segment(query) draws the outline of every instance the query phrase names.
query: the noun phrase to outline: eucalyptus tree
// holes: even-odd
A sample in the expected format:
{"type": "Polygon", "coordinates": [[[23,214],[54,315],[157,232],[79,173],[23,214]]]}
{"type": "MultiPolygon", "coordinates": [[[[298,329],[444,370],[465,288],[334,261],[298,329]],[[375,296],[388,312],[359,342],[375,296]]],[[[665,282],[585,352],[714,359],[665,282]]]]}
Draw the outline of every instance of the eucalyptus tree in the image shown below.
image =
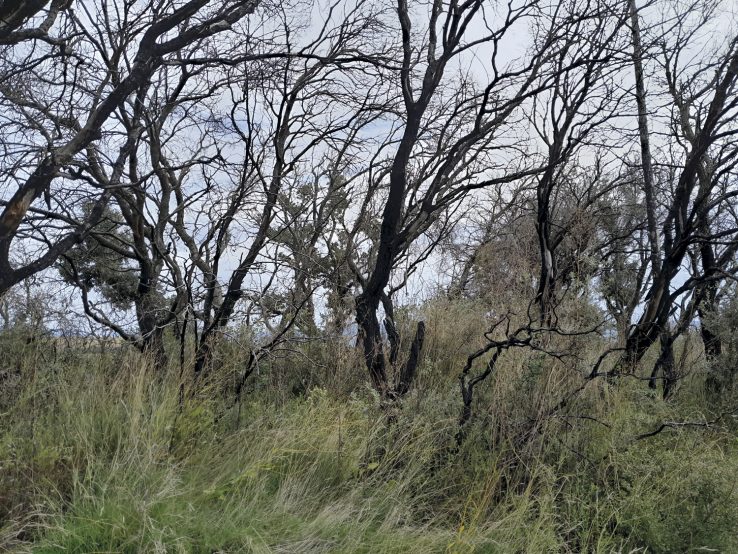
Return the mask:
{"type": "Polygon", "coordinates": [[[174,59],[184,60],[197,53],[203,56],[217,55],[217,41],[211,40],[254,11],[257,0],[197,0],[166,2],[129,0],[125,2],[74,3],[73,10],[68,2],[52,2],[48,7],[33,1],[3,20],[3,35],[14,37],[24,34],[24,41],[6,40],[0,61],[0,112],[4,149],[0,173],[4,188],[0,223],[0,293],[29,276],[48,267],[88,233],[101,216],[114,190],[122,185],[123,169],[142,130],[141,125],[121,129],[122,114],[135,112],[138,100],[145,95],[154,74],[174,59]],[[54,212],[70,213],[70,203],[94,202],[87,219],[59,228],[39,222],[32,214],[42,196],[46,201],[49,220],[54,212]],[[12,242],[28,238],[41,244],[35,258],[15,268],[13,261],[12,242]],[[36,31],[23,34],[27,8],[40,5],[37,15],[45,17],[36,31]],[[101,183],[91,169],[96,166],[104,167],[108,177],[101,183]]]}
{"type": "MultiPolygon", "coordinates": [[[[552,152],[548,160],[535,155],[534,147],[522,132],[525,111],[537,97],[560,86],[563,77],[584,80],[583,102],[589,101],[587,69],[598,70],[610,59],[604,39],[621,25],[622,13],[605,2],[588,3],[585,9],[567,1],[545,7],[536,2],[511,2],[504,8],[480,1],[433,3],[428,8],[398,1],[395,26],[401,54],[401,67],[396,70],[399,96],[402,100],[401,115],[388,141],[394,144],[386,172],[376,174],[386,185],[379,238],[366,274],[356,276],[362,289],[356,300],[357,321],[361,333],[366,364],[375,387],[384,395],[397,396],[406,393],[413,379],[424,329],[419,323],[406,363],[396,364],[398,338],[392,318],[392,276],[398,262],[425,233],[446,213],[476,190],[550,173],[558,167],[565,152],[552,152]],[[575,48],[588,25],[605,18],[604,31],[594,30],[592,40],[603,47],[600,53],[575,48]],[[394,384],[389,380],[378,313],[380,303],[386,315],[385,325],[390,342],[390,364],[397,371],[394,384]],[[484,82],[463,69],[466,57],[474,55],[483,61],[488,77],[484,82]],[[526,54],[515,60],[504,59],[503,52],[527,33],[526,54]]],[[[562,91],[566,102],[576,102],[576,91],[562,91]]],[[[368,189],[382,189],[377,184],[368,189]]]]}
{"type": "Polygon", "coordinates": [[[598,220],[596,240],[598,244],[596,253],[599,269],[597,273],[598,289],[607,310],[615,325],[617,345],[620,349],[625,346],[633,318],[647,288],[650,263],[649,248],[650,241],[646,224],[646,211],[642,190],[642,181],[634,167],[626,167],[623,174],[609,176],[619,184],[613,191],[602,199],[602,213],[598,220]]]}
{"type": "Polygon", "coordinates": [[[603,167],[608,163],[604,153],[616,147],[622,138],[613,133],[612,123],[627,104],[620,82],[625,61],[620,52],[624,44],[627,12],[624,8],[603,2],[593,4],[591,12],[573,19],[561,33],[558,55],[549,62],[548,74],[553,75],[552,85],[533,98],[530,119],[536,135],[543,145],[547,168],[535,178],[535,225],[540,254],[540,269],[536,297],[541,327],[555,325],[556,291],[562,280],[568,277],[566,269],[558,267],[560,262],[557,248],[571,236],[580,214],[587,213],[589,218],[601,198],[613,189],[602,179],[603,167]],[[588,162],[579,161],[585,156],[588,162]]]}
{"type": "Polygon", "coordinates": [[[242,155],[224,156],[221,167],[233,185],[218,216],[211,218],[199,235],[205,238],[198,244],[181,224],[176,227],[179,238],[185,243],[198,271],[203,273],[202,331],[198,339],[195,372],[199,374],[208,364],[215,343],[235,315],[240,300],[246,299],[245,312],[261,311],[261,321],[268,331],[265,344],[253,350],[243,375],[248,375],[261,355],[287,336],[303,310],[310,306],[314,287],[307,266],[313,262],[307,259],[327,250],[327,224],[340,199],[340,189],[349,186],[340,177],[344,169],[352,164],[367,129],[386,108],[386,96],[381,69],[387,56],[382,41],[382,7],[370,2],[334,2],[313,21],[313,2],[305,3],[304,9],[274,15],[280,30],[282,55],[275,55],[255,74],[238,56],[228,61],[230,106],[223,120],[231,150],[242,155]],[[275,310],[264,302],[267,293],[286,273],[294,272],[293,293],[289,308],[275,310]],[[227,248],[239,259],[222,284],[219,280],[221,263],[227,248]],[[281,322],[270,329],[269,320],[275,314],[281,322]],[[291,252],[287,269],[282,255],[291,252]],[[313,36],[305,26],[314,21],[313,36]],[[209,253],[209,261],[200,253],[209,253]]]}
{"type": "MultiPolygon", "coordinates": [[[[736,145],[738,98],[735,93],[738,76],[738,35],[720,17],[722,2],[703,1],[686,6],[672,6],[658,28],[662,40],[652,62],[659,74],[659,89],[652,94],[663,108],[652,108],[654,127],[658,125],[664,138],[659,153],[653,152],[654,167],[661,189],[660,198],[663,214],[659,219],[658,263],[653,264],[643,312],[632,328],[626,343],[627,352],[623,362],[629,366],[637,363],[667,328],[669,318],[682,296],[695,294],[699,297],[695,309],[710,309],[716,285],[734,264],[738,227],[734,216],[736,145]],[[677,283],[677,276],[685,270],[691,255],[698,268],[685,282],[677,283]],[[723,38],[727,35],[729,40],[711,41],[705,32],[719,28],[723,38]]],[[[708,351],[715,348],[705,324],[705,336],[708,351]]]]}
{"type": "MultiPolygon", "coordinates": [[[[162,69],[152,79],[152,86],[137,98],[136,108],[130,113],[121,111],[121,127],[131,134],[137,126],[142,128],[121,172],[125,185],[112,189],[110,208],[82,242],[63,255],[60,267],[63,276],[80,289],[83,308],[88,316],[145,352],[151,353],[159,367],[165,366],[164,330],[173,324],[186,305],[183,272],[176,258],[177,244],[172,240],[169,222],[174,206],[174,190],[197,163],[208,163],[202,153],[207,147],[208,134],[200,132],[193,114],[202,114],[212,91],[199,69],[176,66],[162,69]],[[174,168],[167,156],[175,145],[180,152],[193,153],[189,159],[182,155],[174,168]],[[110,295],[111,271],[118,274],[114,295],[110,295]],[[128,309],[135,311],[133,330],[128,323],[128,309]],[[92,291],[101,293],[107,305],[92,298],[92,291]],[[95,274],[105,277],[90,280],[88,276],[95,274]]],[[[107,176],[101,164],[93,164],[89,170],[99,182],[107,182],[107,176]]]]}

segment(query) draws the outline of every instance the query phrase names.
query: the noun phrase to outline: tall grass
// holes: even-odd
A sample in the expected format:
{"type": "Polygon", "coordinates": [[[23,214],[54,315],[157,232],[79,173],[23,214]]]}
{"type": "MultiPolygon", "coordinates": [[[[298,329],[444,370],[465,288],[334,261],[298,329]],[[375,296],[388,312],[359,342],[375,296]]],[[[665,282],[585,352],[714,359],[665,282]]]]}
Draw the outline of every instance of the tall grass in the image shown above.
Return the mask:
{"type": "Polygon", "coordinates": [[[442,379],[446,364],[400,405],[384,407],[368,389],[331,388],[329,381],[294,396],[277,395],[269,385],[257,386],[236,407],[217,388],[180,400],[177,374],[156,377],[144,359],[122,350],[103,358],[84,354],[60,364],[46,364],[43,359],[26,360],[15,385],[3,388],[3,416],[0,425],[0,550],[42,552],[451,552],[637,552],[738,551],[737,433],[730,423],[712,428],[670,429],[641,442],[633,438],[662,420],[706,417],[707,401],[685,389],[680,402],[665,403],[637,382],[593,384],[566,414],[541,418],[540,399],[568,386],[563,371],[526,354],[512,354],[478,400],[478,416],[460,449],[454,441],[459,405],[452,382],[442,379]]]}

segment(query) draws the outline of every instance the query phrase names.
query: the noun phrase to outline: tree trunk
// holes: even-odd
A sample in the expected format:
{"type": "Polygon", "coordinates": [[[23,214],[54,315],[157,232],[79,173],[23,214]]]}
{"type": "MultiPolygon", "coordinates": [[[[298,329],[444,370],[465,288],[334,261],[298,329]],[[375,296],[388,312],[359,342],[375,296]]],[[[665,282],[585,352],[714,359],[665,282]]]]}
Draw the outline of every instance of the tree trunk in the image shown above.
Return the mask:
{"type": "MultiPolygon", "coordinates": [[[[552,326],[555,297],[556,273],[554,254],[549,247],[548,231],[543,229],[538,230],[539,240],[539,244],[541,259],[541,268],[537,293],[537,300],[540,310],[540,326],[552,326]]],[[[549,226],[546,220],[541,226],[545,227],[549,226]]]]}
{"type": "Polygon", "coordinates": [[[139,328],[142,339],[142,344],[141,349],[143,353],[151,356],[154,366],[157,371],[162,371],[166,369],[168,362],[168,358],[164,344],[164,328],[159,324],[158,313],[158,307],[156,304],[156,299],[152,298],[154,291],[147,291],[143,296],[136,301],[136,310],[139,328]]]}
{"type": "MultiPolygon", "coordinates": [[[[700,255],[704,277],[709,280],[703,285],[704,295],[698,309],[698,313],[700,320],[701,336],[703,341],[705,353],[708,362],[714,361],[722,352],[722,344],[720,338],[710,328],[709,317],[717,312],[718,306],[718,283],[711,279],[719,270],[712,245],[705,242],[700,246],[700,255]]],[[[705,216],[702,220],[701,233],[707,236],[709,231],[705,216]]]]}
{"type": "Polygon", "coordinates": [[[704,348],[705,356],[708,366],[708,374],[705,384],[706,390],[710,393],[720,393],[723,387],[723,380],[721,372],[725,370],[715,363],[723,353],[723,345],[720,337],[712,331],[709,317],[717,311],[717,285],[713,283],[709,283],[703,303],[698,310],[698,315],[700,319],[700,333],[704,348]]]}
{"type": "Polygon", "coordinates": [[[646,208],[648,234],[650,249],[650,261],[654,274],[659,271],[660,261],[660,252],[658,238],[656,216],[656,205],[653,178],[652,159],[650,145],[650,138],[643,65],[642,60],[643,54],[638,11],[635,0],[629,0],[629,7],[631,22],[634,73],[636,86],[636,98],[638,114],[638,122],[641,151],[641,161],[646,208]]]}
{"type": "Polygon", "coordinates": [[[363,294],[356,298],[356,320],[359,327],[359,336],[363,349],[365,362],[374,388],[384,397],[389,391],[381,332],[377,316],[378,302],[372,302],[363,294]]]}
{"type": "Polygon", "coordinates": [[[654,276],[654,281],[649,290],[644,310],[638,322],[631,329],[625,344],[626,351],[618,366],[618,370],[632,372],[650,347],[657,341],[666,327],[673,301],[670,292],[670,286],[681,265],[686,247],[682,247],[664,261],[658,274],[654,276]]]}
{"type": "Polygon", "coordinates": [[[675,361],[673,349],[674,342],[677,336],[667,332],[662,332],[660,339],[660,354],[653,368],[649,383],[649,387],[653,389],[657,389],[657,380],[660,372],[663,376],[663,398],[667,399],[671,394],[676,381],[676,376],[675,361]]]}

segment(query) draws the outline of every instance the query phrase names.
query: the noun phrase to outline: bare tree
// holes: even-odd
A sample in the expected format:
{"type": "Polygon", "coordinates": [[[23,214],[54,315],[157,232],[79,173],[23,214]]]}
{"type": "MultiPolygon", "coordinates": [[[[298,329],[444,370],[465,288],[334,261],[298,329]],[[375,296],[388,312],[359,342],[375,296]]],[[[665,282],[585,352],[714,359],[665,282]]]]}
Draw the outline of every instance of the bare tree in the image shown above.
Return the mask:
{"type": "MultiPolygon", "coordinates": [[[[519,122],[520,111],[544,91],[555,89],[562,74],[574,74],[578,68],[607,61],[608,55],[590,60],[581,53],[568,54],[577,28],[611,13],[606,3],[594,3],[589,11],[579,12],[567,4],[558,6],[550,12],[539,10],[536,2],[509,5],[505,14],[487,14],[483,2],[434,3],[430,9],[424,42],[416,45],[412,21],[418,19],[401,0],[397,10],[403,62],[399,74],[404,114],[388,173],[388,190],[382,214],[380,237],[368,276],[359,279],[363,290],[356,300],[357,322],[361,332],[366,363],[374,385],[383,395],[400,395],[407,390],[415,372],[414,355],[398,371],[397,386],[393,391],[388,379],[377,312],[381,302],[389,319],[390,361],[397,358],[392,353],[397,340],[393,331],[391,296],[386,289],[397,260],[436,221],[439,214],[475,190],[503,183],[511,183],[532,175],[554,172],[564,152],[554,151],[548,161],[500,165],[500,158],[507,154],[525,152],[525,145],[510,134],[510,127],[519,122]],[[467,53],[480,46],[490,51],[491,76],[487,84],[478,89],[470,80],[463,80],[450,92],[447,71],[467,53]],[[501,69],[500,47],[529,17],[536,22],[535,41],[524,60],[501,69]],[[467,34],[470,24],[478,19],[485,20],[484,33],[473,38],[467,34]],[[427,142],[434,146],[420,153],[427,142]],[[444,100],[449,97],[454,98],[450,105],[444,100]],[[490,176],[494,168],[498,176],[490,176]]],[[[412,350],[422,345],[423,329],[419,324],[412,350]]]]}
{"type": "Polygon", "coordinates": [[[55,24],[61,13],[70,8],[73,0],[26,0],[4,0],[0,5],[0,45],[16,44],[31,39],[36,39],[51,43],[62,44],[62,38],[50,36],[49,32],[55,24]],[[25,26],[29,21],[40,16],[43,14],[43,18],[37,26],[25,26]]]}
{"type": "Polygon", "coordinates": [[[731,213],[730,202],[734,195],[728,184],[734,177],[736,158],[734,119],[738,103],[734,92],[738,75],[738,38],[732,37],[724,46],[709,50],[705,44],[704,57],[693,63],[685,61],[697,32],[711,22],[717,5],[710,5],[706,11],[698,12],[699,7],[676,14],[676,22],[669,22],[671,31],[662,45],[659,59],[665,90],[671,105],[668,123],[670,143],[666,159],[659,163],[665,168],[662,175],[670,195],[664,200],[666,210],[662,225],[660,244],[661,259],[653,268],[643,313],[631,330],[626,345],[628,351],[623,363],[631,366],[639,360],[665,329],[672,308],[681,296],[715,279],[721,268],[732,262],[737,231],[732,218],[716,218],[717,229],[710,224],[718,213],[731,213]],[[690,278],[681,286],[673,287],[674,279],[681,270],[691,246],[709,244],[703,251],[703,276],[690,278]],[[709,252],[718,244],[726,245],[721,257],[709,252]]]}
{"type": "Polygon", "coordinates": [[[598,7],[603,11],[574,21],[560,37],[560,54],[551,61],[549,74],[553,75],[552,87],[534,98],[531,120],[537,134],[545,145],[546,169],[536,179],[536,230],[540,252],[541,268],[536,299],[540,312],[540,325],[555,324],[553,310],[557,286],[560,279],[556,249],[568,235],[576,218],[569,218],[569,222],[556,224],[554,213],[557,208],[567,211],[563,198],[557,198],[558,191],[566,186],[567,181],[582,179],[577,173],[591,172],[592,176],[584,186],[579,209],[587,210],[587,204],[594,206],[609,189],[599,178],[602,171],[601,155],[591,146],[593,160],[584,171],[577,171],[568,160],[574,160],[584,147],[594,144],[607,145],[610,140],[608,124],[624,106],[623,98],[616,85],[623,63],[618,54],[618,46],[622,39],[626,16],[623,11],[611,11],[608,5],[598,7]],[[588,41],[578,41],[578,36],[588,36],[588,41]],[[557,199],[562,206],[556,206],[557,199]]]}
{"type": "MultiPolygon", "coordinates": [[[[305,231],[304,225],[315,225],[297,257],[314,255],[330,211],[336,187],[345,186],[335,180],[343,167],[351,162],[355,146],[364,128],[374,121],[384,105],[378,99],[383,90],[377,86],[377,76],[363,69],[374,59],[354,54],[370,47],[367,40],[380,24],[376,10],[362,1],[340,10],[341,2],[335,2],[324,19],[316,37],[303,46],[292,37],[301,24],[285,14],[279,19],[285,43],[283,55],[271,55],[272,62],[255,76],[236,58],[231,78],[232,106],[227,120],[230,135],[243,150],[243,157],[235,164],[226,162],[224,167],[236,185],[227,202],[225,209],[207,233],[207,242],[198,245],[186,235],[182,225],[177,226],[178,237],[187,244],[192,258],[207,277],[203,305],[203,328],[199,338],[195,372],[199,375],[208,364],[215,343],[236,312],[238,302],[243,298],[263,313],[262,322],[277,314],[282,322],[270,331],[269,344],[285,336],[303,310],[309,309],[315,284],[307,281],[306,260],[292,259],[296,290],[289,309],[276,312],[265,301],[266,292],[283,269],[279,252],[298,248],[294,239],[305,231]],[[222,287],[218,282],[218,266],[226,248],[233,248],[237,243],[235,227],[238,215],[248,209],[250,226],[243,235],[240,260],[222,287]],[[299,194],[310,178],[319,180],[313,183],[312,202],[300,201],[299,194]],[[265,286],[249,293],[244,289],[248,280],[264,277],[265,286]],[[202,251],[212,252],[211,263],[203,260],[202,251]]],[[[247,375],[253,369],[250,364],[244,371],[247,375]]]]}
{"type": "MultiPolygon", "coordinates": [[[[4,130],[7,144],[16,146],[4,154],[3,180],[18,187],[5,202],[0,218],[0,293],[32,274],[51,266],[61,255],[84,237],[100,218],[114,188],[119,186],[120,170],[141,129],[137,129],[120,143],[120,155],[113,163],[112,182],[92,193],[95,203],[87,219],[57,235],[35,259],[19,267],[12,267],[11,244],[21,232],[31,205],[45,194],[48,204],[61,194],[49,188],[56,182],[85,181],[88,176],[86,167],[98,153],[101,138],[115,133],[111,117],[127,104],[132,94],[141,96],[149,86],[152,75],[170,59],[189,49],[206,47],[209,38],[226,30],[255,9],[256,1],[222,1],[212,4],[204,0],[191,0],[162,8],[155,2],[134,3],[122,11],[105,1],[92,13],[88,4],[81,4],[81,13],[71,15],[67,22],[80,39],[73,46],[44,43],[43,37],[31,39],[45,46],[32,50],[30,55],[18,46],[5,51],[2,63],[4,130]],[[28,143],[17,143],[16,139],[22,139],[25,128],[36,137],[28,143]],[[98,27],[98,21],[110,21],[109,33],[98,27]],[[61,47],[65,54],[59,59],[52,53],[61,47]]],[[[50,13],[62,6],[53,1],[50,13]]]]}

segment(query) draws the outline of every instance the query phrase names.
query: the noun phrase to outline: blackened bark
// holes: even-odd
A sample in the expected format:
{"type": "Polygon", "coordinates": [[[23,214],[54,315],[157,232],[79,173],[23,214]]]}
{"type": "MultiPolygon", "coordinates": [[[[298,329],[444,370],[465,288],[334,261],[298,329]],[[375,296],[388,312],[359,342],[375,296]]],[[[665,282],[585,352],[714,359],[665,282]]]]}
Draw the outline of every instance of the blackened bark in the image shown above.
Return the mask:
{"type": "Polygon", "coordinates": [[[657,388],[658,373],[662,373],[663,389],[663,398],[668,399],[672,393],[677,380],[673,347],[677,335],[667,332],[663,332],[660,337],[660,353],[654,366],[652,372],[649,382],[649,387],[653,389],[657,388]]]}
{"type": "Polygon", "coordinates": [[[712,332],[710,328],[709,323],[705,323],[704,309],[700,309],[699,311],[701,322],[700,332],[704,347],[705,355],[708,362],[712,362],[718,358],[723,352],[722,342],[719,336],[712,332]]]}
{"type": "Polygon", "coordinates": [[[413,382],[414,382],[421,351],[424,342],[425,332],[425,323],[422,321],[417,324],[415,336],[411,345],[409,358],[403,366],[399,374],[399,378],[394,389],[397,395],[404,396],[410,389],[413,382]]]}
{"type": "Polygon", "coordinates": [[[400,344],[400,336],[396,328],[394,321],[390,317],[386,317],[384,321],[385,331],[386,329],[390,350],[389,357],[390,366],[395,367],[399,358],[400,344]]]}
{"type": "Polygon", "coordinates": [[[647,225],[650,253],[650,260],[653,273],[659,272],[660,262],[660,251],[658,239],[656,216],[656,206],[649,132],[647,103],[643,65],[642,61],[643,55],[639,17],[638,11],[635,0],[629,0],[629,8],[631,20],[631,28],[633,48],[633,59],[636,88],[636,98],[638,114],[638,122],[641,151],[641,164],[646,205],[647,225]]]}
{"type": "MultiPolygon", "coordinates": [[[[715,253],[711,244],[704,242],[700,248],[701,261],[704,275],[707,280],[703,286],[704,296],[698,308],[698,315],[700,319],[700,329],[706,357],[708,362],[714,361],[722,352],[722,343],[720,337],[711,330],[710,316],[716,313],[718,308],[717,303],[718,283],[711,278],[719,271],[718,264],[715,257],[715,253]]],[[[709,231],[704,229],[707,225],[705,220],[702,233],[706,235],[709,231]]]]}
{"type": "Polygon", "coordinates": [[[356,318],[359,329],[360,338],[363,349],[366,366],[369,372],[372,383],[375,389],[384,396],[389,392],[381,333],[377,317],[378,301],[372,305],[369,300],[360,295],[356,301],[356,318]]]}
{"type": "Polygon", "coordinates": [[[138,323],[141,336],[142,345],[141,349],[144,354],[150,355],[154,364],[154,368],[158,371],[163,371],[169,363],[164,344],[164,329],[159,323],[156,312],[156,308],[149,305],[148,301],[136,302],[136,307],[138,323]]]}
{"type": "Polygon", "coordinates": [[[366,365],[374,386],[380,394],[386,395],[390,389],[387,377],[381,332],[377,312],[385,288],[389,282],[391,272],[398,249],[398,237],[406,191],[407,167],[413,146],[417,139],[422,112],[412,108],[408,116],[408,123],[397,151],[390,173],[390,193],[384,208],[379,245],[374,269],[361,294],[356,297],[356,319],[361,337],[366,365]]]}
{"type": "MultiPolygon", "coordinates": [[[[258,0],[239,2],[225,8],[218,16],[183,30],[177,37],[161,42],[156,42],[165,34],[188,20],[207,4],[207,0],[191,0],[179,8],[153,23],[143,34],[129,74],[118,83],[109,94],[92,110],[83,126],[64,144],[51,150],[36,167],[9,200],[0,214],[0,296],[13,285],[35,273],[51,266],[61,256],[83,238],[79,236],[81,232],[88,232],[94,224],[83,226],[56,243],[38,260],[17,270],[12,269],[9,259],[10,247],[26,214],[32,203],[46,192],[63,167],[67,166],[79,153],[100,138],[102,128],[113,112],[126,102],[132,93],[149,82],[153,73],[164,64],[164,56],[220,32],[255,10],[258,0]]],[[[27,2],[37,13],[47,2],[27,2]]],[[[4,22],[5,28],[12,18],[9,11],[4,22]]],[[[17,21],[23,22],[24,16],[17,21]]]]}
{"type": "MultiPolygon", "coordinates": [[[[733,50],[724,65],[721,74],[715,78],[715,91],[699,132],[691,141],[691,147],[679,176],[674,192],[674,197],[663,226],[663,262],[658,272],[654,272],[644,312],[638,322],[633,328],[626,342],[626,353],[619,367],[625,365],[631,368],[635,366],[664,329],[674,300],[670,292],[670,286],[681,266],[689,245],[699,233],[700,218],[691,217],[690,210],[699,172],[711,147],[717,139],[718,131],[725,113],[725,107],[738,76],[738,50],[733,50]]],[[[698,212],[708,204],[712,183],[700,187],[698,202],[704,206],[693,207],[698,212]]]]}

